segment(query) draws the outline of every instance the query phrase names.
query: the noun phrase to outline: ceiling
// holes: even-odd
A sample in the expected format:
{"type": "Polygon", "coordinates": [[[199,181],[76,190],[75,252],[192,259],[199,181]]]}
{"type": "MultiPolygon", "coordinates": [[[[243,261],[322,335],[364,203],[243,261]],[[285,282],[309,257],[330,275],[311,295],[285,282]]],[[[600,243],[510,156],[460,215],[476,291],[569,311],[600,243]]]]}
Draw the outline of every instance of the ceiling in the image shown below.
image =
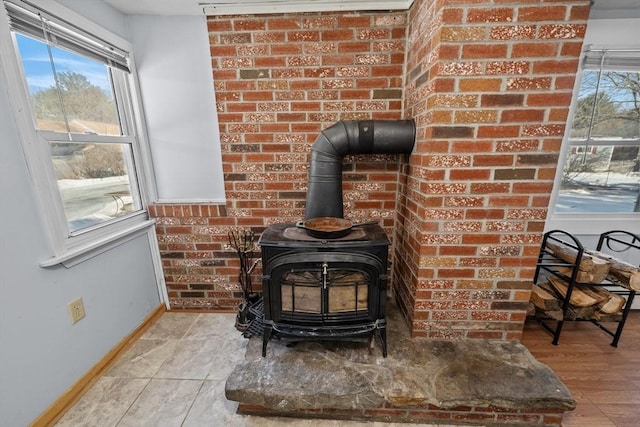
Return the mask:
{"type": "MultiPolygon", "coordinates": [[[[296,11],[361,10],[407,8],[414,0],[351,0],[347,2],[340,0],[306,0],[294,2],[286,0],[135,0],[97,0],[103,1],[125,14],[166,15],[202,15],[206,7],[207,14],[224,13],[229,10],[235,13],[249,13],[258,11],[267,12],[282,12],[284,7],[290,8],[294,7],[296,11]]],[[[594,18],[618,18],[627,17],[640,18],[640,0],[593,0],[591,15],[594,18]]]]}
{"type": "Polygon", "coordinates": [[[128,0],[100,0],[105,2],[125,14],[170,15],[201,15],[205,13],[209,15],[218,14],[241,14],[321,11],[356,10],[382,10],[407,9],[411,4],[413,0],[299,0],[295,2],[287,0],[138,0],[134,1],[128,0]]]}

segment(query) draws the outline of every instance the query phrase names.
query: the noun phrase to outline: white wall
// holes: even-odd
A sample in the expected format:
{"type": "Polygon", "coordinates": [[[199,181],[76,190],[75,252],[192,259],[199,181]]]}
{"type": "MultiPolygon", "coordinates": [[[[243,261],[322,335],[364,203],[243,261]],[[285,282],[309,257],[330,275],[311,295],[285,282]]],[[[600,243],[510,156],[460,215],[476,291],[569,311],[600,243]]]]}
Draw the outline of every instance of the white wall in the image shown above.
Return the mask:
{"type": "Polygon", "coordinates": [[[205,16],[172,16],[122,15],[101,0],[58,0],[64,5],[132,43],[141,92],[149,142],[154,169],[158,202],[177,203],[210,202],[225,202],[225,197],[220,143],[207,29],[205,16]]]}
{"type": "Polygon", "coordinates": [[[121,37],[127,40],[130,39],[128,33],[125,16],[121,13],[108,5],[102,0],[57,0],[57,2],[63,5],[81,15],[99,24],[104,28],[121,37]]]}
{"type": "Polygon", "coordinates": [[[133,331],[151,311],[160,304],[148,239],[144,235],[69,269],[62,267],[46,269],[39,267],[39,262],[52,255],[43,238],[44,231],[40,222],[28,172],[8,102],[4,74],[0,72],[0,130],[2,149],[0,160],[0,291],[2,306],[0,313],[0,425],[13,426],[25,426],[43,411],[122,339],[133,331]],[[71,325],[66,304],[78,297],[83,297],[87,316],[75,325],[71,325]]]}
{"type": "Polygon", "coordinates": [[[637,47],[640,43],[640,37],[638,33],[638,29],[640,24],[640,18],[628,18],[624,19],[590,19],[588,23],[584,44],[591,44],[599,46],[616,45],[623,47],[633,46],[637,47]]]}
{"type": "Polygon", "coordinates": [[[160,16],[132,15],[127,19],[133,45],[148,129],[148,133],[156,176],[159,202],[224,202],[225,198],[217,117],[206,20],[204,16],[160,16]]]}
{"type": "Polygon", "coordinates": [[[145,234],[69,269],[60,266],[46,269],[39,267],[39,263],[53,255],[46,240],[30,178],[8,96],[4,67],[0,64],[0,182],[0,294],[2,301],[0,312],[0,426],[25,426],[40,414],[91,368],[111,349],[134,330],[160,303],[152,260],[152,250],[145,234]],[[67,310],[67,303],[80,296],[85,303],[86,317],[72,326],[67,310]]]}
{"type": "MultiPolygon", "coordinates": [[[[0,312],[0,426],[22,426],[28,424],[58,398],[123,338],[130,334],[161,301],[157,289],[152,258],[154,254],[147,237],[143,235],[68,269],[61,267],[43,269],[37,264],[53,255],[43,238],[44,232],[7,94],[5,76],[0,63],[0,135],[2,150],[0,160],[0,292],[3,302],[0,312]],[[72,326],[67,311],[67,303],[82,296],[87,314],[85,319],[72,326]]],[[[224,201],[224,192],[217,118],[205,16],[175,17],[124,16],[101,0],[57,0],[62,4],[132,43],[142,91],[142,98],[160,199],[164,201],[224,201]]]]}

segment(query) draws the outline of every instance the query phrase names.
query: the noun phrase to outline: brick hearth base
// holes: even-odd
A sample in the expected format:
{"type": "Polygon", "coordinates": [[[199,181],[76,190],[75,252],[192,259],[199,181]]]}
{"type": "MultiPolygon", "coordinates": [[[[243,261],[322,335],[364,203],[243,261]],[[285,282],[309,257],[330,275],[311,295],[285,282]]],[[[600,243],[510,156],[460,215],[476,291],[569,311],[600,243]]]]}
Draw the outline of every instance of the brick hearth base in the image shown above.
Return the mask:
{"type": "Polygon", "coordinates": [[[240,403],[238,413],[248,415],[327,419],[340,419],[345,420],[398,423],[416,423],[453,424],[462,423],[467,424],[494,425],[551,426],[560,426],[565,409],[517,410],[502,408],[493,406],[487,407],[475,407],[463,406],[444,409],[431,405],[396,408],[385,406],[378,408],[356,410],[336,409],[310,409],[291,412],[280,412],[257,405],[244,404],[240,403]]]}

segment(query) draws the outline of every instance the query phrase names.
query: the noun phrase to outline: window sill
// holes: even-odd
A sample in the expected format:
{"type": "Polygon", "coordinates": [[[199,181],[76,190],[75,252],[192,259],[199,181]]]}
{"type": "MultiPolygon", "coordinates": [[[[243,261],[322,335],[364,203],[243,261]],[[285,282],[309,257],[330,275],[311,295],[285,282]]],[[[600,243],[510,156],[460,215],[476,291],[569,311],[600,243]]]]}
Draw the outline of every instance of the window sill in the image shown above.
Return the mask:
{"type": "Polygon", "coordinates": [[[60,254],[43,261],[39,265],[43,268],[52,267],[61,264],[66,268],[70,268],[122,244],[147,232],[149,228],[154,226],[156,221],[153,219],[131,225],[115,233],[67,250],[60,254]]]}

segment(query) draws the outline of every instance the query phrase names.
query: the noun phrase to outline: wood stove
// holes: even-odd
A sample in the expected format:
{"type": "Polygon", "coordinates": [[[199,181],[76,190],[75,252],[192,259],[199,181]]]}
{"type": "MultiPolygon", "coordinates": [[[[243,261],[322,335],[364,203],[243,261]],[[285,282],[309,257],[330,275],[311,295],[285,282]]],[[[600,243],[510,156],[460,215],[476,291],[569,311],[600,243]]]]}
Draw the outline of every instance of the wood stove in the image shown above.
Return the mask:
{"type": "Polygon", "coordinates": [[[274,337],[296,340],[340,340],[373,339],[378,336],[381,342],[383,357],[387,356],[385,308],[387,280],[387,262],[389,241],[383,229],[377,224],[354,227],[348,236],[337,239],[325,240],[312,237],[294,224],[277,224],[265,229],[258,243],[262,250],[264,325],[262,355],[266,356],[267,343],[274,337]]]}
{"type": "MultiPolygon", "coordinates": [[[[265,229],[258,243],[262,251],[264,322],[262,356],[266,356],[267,344],[273,336],[297,339],[372,339],[377,335],[381,341],[383,356],[387,356],[385,305],[386,301],[388,247],[389,241],[383,229],[377,224],[362,225],[352,228],[348,236],[332,239],[312,237],[294,224],[277,224],[265,229]]],[[[416,131],[414,120],[364,120],[360,121],[341,121],[321,131],[312,147],[305,212],[305,220],[325,218],[343,218],[342,176],[342,160],[346,154],[410,154],[414,146],[416,131]]]]}

